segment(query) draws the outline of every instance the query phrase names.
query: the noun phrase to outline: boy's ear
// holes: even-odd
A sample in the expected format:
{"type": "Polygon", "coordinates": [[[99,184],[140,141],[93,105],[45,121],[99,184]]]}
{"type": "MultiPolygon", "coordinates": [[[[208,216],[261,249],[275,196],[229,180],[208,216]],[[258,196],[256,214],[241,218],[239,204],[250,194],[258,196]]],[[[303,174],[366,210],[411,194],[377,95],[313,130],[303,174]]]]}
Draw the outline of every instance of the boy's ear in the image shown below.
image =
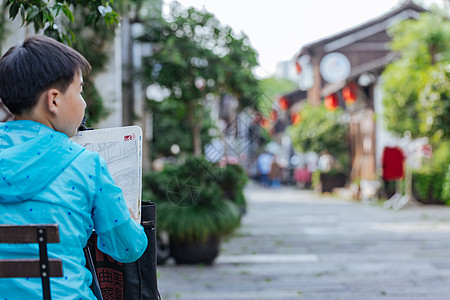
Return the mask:
{"type": "Polygon", "coordinates": [[[47,107],[50,112],[54,114],[57,114],[60,106],[60,96],[61,94],[59,90],[52,88],[51,88],[44,93],[45,100],[44,100],[47,107]]]}

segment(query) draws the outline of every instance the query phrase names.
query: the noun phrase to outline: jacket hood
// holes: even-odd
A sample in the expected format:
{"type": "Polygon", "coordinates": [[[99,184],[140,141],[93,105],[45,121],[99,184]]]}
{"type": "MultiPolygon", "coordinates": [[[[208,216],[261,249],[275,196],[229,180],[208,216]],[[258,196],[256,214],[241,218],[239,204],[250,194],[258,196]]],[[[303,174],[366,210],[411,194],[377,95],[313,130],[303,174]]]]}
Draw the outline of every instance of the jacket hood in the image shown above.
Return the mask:
{"type": "Polygon", "coordinates": [[[81,146],[73,142],[64,134],[56,131],[42,124],[32,121],[21,120],[0,123],[0,203],[13,202],[19,202],[30,199],[46,187],[85,149],[81,146]]]}

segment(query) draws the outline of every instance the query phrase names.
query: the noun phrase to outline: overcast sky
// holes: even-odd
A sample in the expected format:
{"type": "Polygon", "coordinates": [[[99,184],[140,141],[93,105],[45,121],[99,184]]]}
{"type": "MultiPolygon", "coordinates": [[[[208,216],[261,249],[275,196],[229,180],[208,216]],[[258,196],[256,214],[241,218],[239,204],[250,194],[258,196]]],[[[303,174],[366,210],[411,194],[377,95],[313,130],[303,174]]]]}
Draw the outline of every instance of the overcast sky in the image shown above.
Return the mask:
{"type": "MultiPolygon", "coordinates": [[[[193,6],[199,9],[204,8],[215,15],[222,23],[230,26],[237,32],[243,31],[249,36],[252,46],[258,51],[261,68],[257,69],[257,74],[262,77],[270,76],[274,72],[277,62],[292,59],[302,46],[320,39],[350,28],[377,17],[392,9],[398,5],[399,0],[378,0],[374,1],[354,0],[277,0],[273,1],[265,0],[177,0],[185,7],[193,6]]],[[[422,3],[428,4],[434,2],[442,5],[442,0],[423,0],[422,3]]],[[[164,3],[170,3],[170,0],[165,0],[164,3]]]]}

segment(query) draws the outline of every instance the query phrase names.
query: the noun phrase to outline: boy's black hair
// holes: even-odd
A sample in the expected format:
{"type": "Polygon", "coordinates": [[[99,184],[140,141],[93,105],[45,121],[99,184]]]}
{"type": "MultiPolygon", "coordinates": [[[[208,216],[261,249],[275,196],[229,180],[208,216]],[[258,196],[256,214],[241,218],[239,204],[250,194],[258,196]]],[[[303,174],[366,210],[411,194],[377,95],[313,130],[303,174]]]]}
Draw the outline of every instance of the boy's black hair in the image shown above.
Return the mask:
{"type": "Polygon", "coordinates": [[[51,38],[40,35],[36,35],[26,38],[22,43],[10,48],[0,60],[0,99],[4,104],[13,114],[18,115],[31,111],[37,103],[40,96],[44,91],[50,88],[55,88],[64,93],[80,71],[85,74],[90,72],[91,67],[87,60],[79,53],[73,49],[51,38]]]}

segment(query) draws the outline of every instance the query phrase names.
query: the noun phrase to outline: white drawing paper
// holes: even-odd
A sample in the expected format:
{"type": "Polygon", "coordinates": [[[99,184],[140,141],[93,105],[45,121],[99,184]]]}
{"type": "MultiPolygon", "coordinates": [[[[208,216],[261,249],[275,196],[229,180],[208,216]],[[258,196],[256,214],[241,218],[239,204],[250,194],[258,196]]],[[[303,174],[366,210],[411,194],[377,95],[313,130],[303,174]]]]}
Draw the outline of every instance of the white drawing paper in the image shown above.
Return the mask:
{"type": "Polygon", "coordinates": [[[98,152],[102,158],[106,161],[108,168],[116,184],[122,189],[124,197],[128,207],[133,211],[136,221],[140,223],[141,217],[141,213],[140,209],[141,205],[142,175],[142,131],[140,127],[136,126],[121,127],[83,131],[79,132],[71,140],[81,145],[91,151],[98,152]]]}

